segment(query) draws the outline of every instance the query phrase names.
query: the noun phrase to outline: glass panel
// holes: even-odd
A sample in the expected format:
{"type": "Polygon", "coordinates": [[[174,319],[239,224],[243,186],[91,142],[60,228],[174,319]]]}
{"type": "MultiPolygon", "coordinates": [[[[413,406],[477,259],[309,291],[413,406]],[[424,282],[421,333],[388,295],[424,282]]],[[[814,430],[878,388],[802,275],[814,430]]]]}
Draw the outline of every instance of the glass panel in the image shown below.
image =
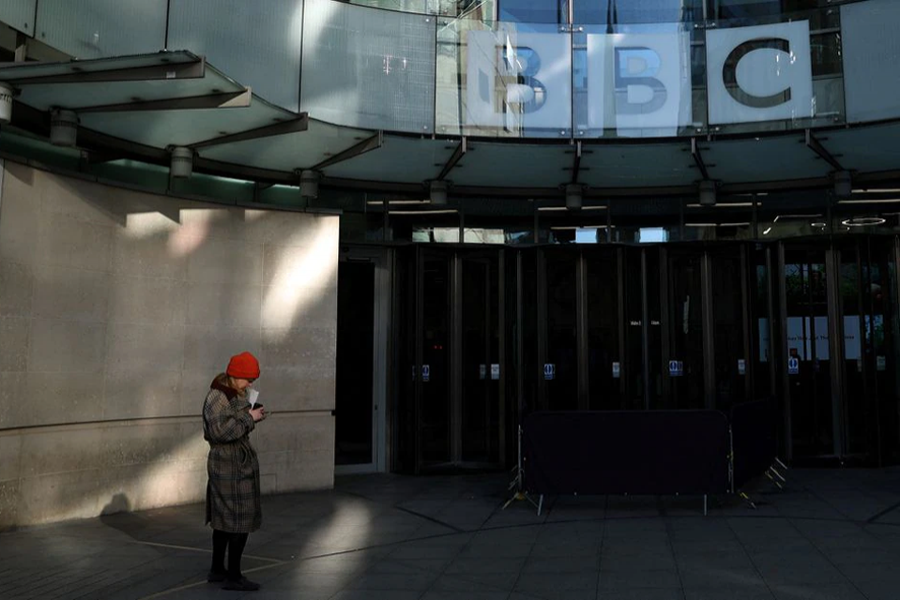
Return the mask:
{"type": "Polygon", "coordinates": [[[373,462],[373,377],[374,303],[374,286],[375,266],[371,263],[340,262],[338,274],[338,328],[335,385],[335,464],[367,464],[373,462]]]}
{"type": "Polygon", "coordinates": [[[317,118],[335,124],[421,133],[434,131],[435,39],[435,18],[353,6],[330,0],[306,0],[305,5],[302,63],[301,108],[317,118]]]}
{"type": "Polygon", "coordinates": [[[539,364],[538,341],[539,337],[538,328],[543,327],[543,323],[538,323],[538,250],[534,249],[521,251],[521,276],[520,280],[522,313],[521,320],[523,327],[522,335],[523,365],[523,389],[519,391],[523,404],[522,409],[525,414],[539,408],[538,390],[543,373],[543,365],[539,364]]]}
{"type": "Polygon", "coordinates": [[[439,19],[437,34],[437,67],[436,126],[439,133],[500,137],[570,137],[572,124],[571,77],[571,35],[560,31],[557,25],[513,23],[484,23],[480,21],[457,19],[439,19]]]}
{"type": "Polygon", "coordinates": [[[700,32],[679,23],[661,23],[651,26],[629,26],[577,25],[573,39],[573,85],[576,137],[668,137],[692,133],[694,129],[705,125],[705,114],[695,114],[693,106],[691,38],[700,32]]]}
{"type": "Polygon", "coordinates": [[[647,244],[671,242],[681,240],[683,233],[682,220],[683,200],[679,198],[648,198],[638,202],[611,202],[609,207],[611,227],[609,241],[619,243],[634,243],[647,244]]]}
{"type": "Polygon", "coordinates": [[[871,242],[870,258],[871,280],[871,298],[873,319],[872,336],[872,349],[876,363],[875,371],[876,393],[878,400],[876,414],[879,443],[878,465],[900,463],[900,390],[900,369],[897,364],[900,359],[900,308],[896,291],[898,275],[894,252],[895,239],[883,239],[871,242]],[[879,314],[883,315],[883,324],[879,327],[876,320],[879,314]]]}
{"type": "MultiPolygon", "coordinates": [[[[625,296],[624,300],[625,320],[625,354],[622,366],[622,375],[626,380],[626,396],[623,409],[641,409],[646,408],[644,395],[645,385],[643,370],[644,361],[643,350],[643,300],[644,287],[643,282],[642,249],[626,248],[624,252],[624,262],[622,274],[624,278],[625,296]]],[[[655,355],[659,354],[659,335],[655,337],[655,355]]],[[[655,300],[658,315],[659,300],[658,295],[659,285],[654,286],[657,293],[655,300]]],[[[653,387],[650,395],[659,394],[657,388],[653,387]]],[[[655,278],[658,281],[658,271],[655,278]]]]}
{"type": "Polygon", "coordinates": [[[291,114],[284,110],[260,101],[253,101],[249,107],[228,109],[227,118],[223,113],[224,109],[209,109],[123,112],[109,113],[89,113],[80,115],[81,125],[111,135],[163,149],[169,145],[188,145],[218,137],[228,132],[234,133],[268,125],[291,114]],[[227,131],[221,131],[227,126],[227,131]]]}
{"type": "Polygon", "coordinates": [[[714,19],[744,19],[756,21],[766,18],[776,17],[782,14],[807,9],[815,9],[820,0],[712,0],[714,19]]]}
{"type": "Polygon", "coordinates": [[[574,0],[574,18],[576,23],[593,24],[608,24],[665,23],[669,22],[701,20],[703,16],[703,0],[574,0]]]}
{"type": "Polygon", "coordinates": [[[822,29],[840,27],[833,11],[781,12],[777,3],[754,2],[736,3],[718,13],[722,15],[717,28],[706,31],[706,70],[708,83],[709,123],[718,132],[738,133],[756,131],[779,131],[832,125],[845,119],[843,74],[839,33],[822,29]],[[774,10],[758,12],[768,6],[774,10]],[[783,57],[789,57],[787,69],[783,57]]]}
{"type": "Polygon", "coordinates": [[[713,358],[716,377],[716,399],[715,408],[728,414],[732,406],[748,398],[746,373],[749,357],[745,356],[743,306],[743,302],[749,302],[743,291],[741,258],[739,248],[716,248],[710,251],[714,347],[715,353],[713,358]]]}
{"type": "Polygon", "coordinates": [[[393,360],[396,365],[393,374],[393,382],[397,396],[397,406],[392,415],[391,423],[392,431],[391,438],[393,451],[391,459],[393,471],[412,473],[418,469],[417,445],[419,432],[417,427],[416,382],[418,370],[416,360],[417,328],[416,317],[416,293],[417,252],[415,247],[401,247],[395,249],[396,256],[393,278],[394,291],[392,313],[397,316],[392,321],[393,360]]]}
{"type": "MultiPolygon", "coordinates": [[[[771,373],[773,366],[774,357],[777,353],[771,341],[770,288],[770,273],[768,261],[769,252],[775,252],[774,248],[758,247],[751,254],[752,283],[751,296],[751,336],[755,339],[753,356],[748,358],[748,365],[753,360],[753,370],[755,394],[755,399],[763,399],[773,396],[779,396],[772,387],[771,373]]],[[[778,419],[779,426],[782,419],[778,419]]]]}
{"type": "Polygon", "coordinates": [[[680,409],[704,409],[704,370],[700,256],[699,252],[673,250],[668,252],[669,312],[669,356],[664,367],[670,380],[671,397],[665,404],[665,408],[680,409]],[[677,361],[677,367],[673,368],[672,361],[677,361]]]}
{"type": "Polygon", "coordinates": [[[617,260],[618,250],[604,249],[599,253],[585,251],[588,331],[589,405],[591,410],[632,408],[624,402],[620,384],[622,375],[619,342],[619,276],[617,260]]]}
{"type": "Polygon", "coordinates": [[[77,58],[84,59],[156,52],[166,48],[167,0],[42,0],[38,3],[36,39],[77,58]]]}
{"type": "Polygon", "coordinates": [[[18,30],[30,35],[34,35],[34,29],[37,0],[5,0],[0,8],[0,21],[1,21],[18,30]]]}
{"type": "Polygon", "coordinates": [[[568,21],[566,0],[499,0],[499,20],[514,23],[529,23],[552,24],[566,23],[568,21]]]}
{"type": "Polygon", "coordinates": [[[698,202],[690,202],[685,206],[683,241],[744,240],[754,239],[753,214],[753,197],[749,195],[745,196],[724,197],[720,195],[714,207],[701,206],[698,202]]]}
{"type": "Polygon", "coordinates": [[[800,247],[785,247],[784,281],[786,301],[786,327],[788,358],[785,368],[788,373],[792,428],[793,454],[798,457],[834,454],[834,441],[830,365],[829,332],[826,285],[826,270],[824,250],[800,247]]]}
{"type": "Polygon", "coordinates": [[[499,277],[497,259],[493,257],[489,259],[463,259],[462,270],[462,355],[461,432],[462,460],[469,462],[494,463],[499,462],[499,409],[501,400],[499,390],[501,373],[494,370],[492,366],[501,367],[499,360],[499,277]]]}
{"type": "Polygon", "coordinates": [[[765,241],[789,237],[824,235],[829,233],[827,218],[826,194],[822,191],[813,191],[809,192],[799,192],[762,194],[758,196],[759,205],[757,211],[759,239],[765,241]]]}
{"type": "Polygon", "coordinates": [[[898,56],[900,52],[897,33],[897,24],[900,20],[900,3],[889,1],[854,3],[841,6],[840,15],[842,59],[845,66],[847,122],[874,121],[896,118],[900,113],[900,105],[895,101],[900,94],[900,78],[898,74],[898,56]]]}
{"type": "Polygon", "coordinates": [[[895,359],[896,323],[892,240],[867,237],[855,237],[852,243],[841,244],[841,274],[842,314],[844,322],[844,339],[846,391],[844,402],[846,441],[846,452],[859,458],[869,465],[883,465],[885,460],[894,461],[897,449],[897,378],[893,366],[895,359]]]}
{"type": "Polygon", "coordinates": [[[555,374],[553,379],[546,382],[546,394],[547,408],[551,410],[575,410],[578,406],[577,351],[576,340],[576,255],[569,253],[549,252],[545,253],[547,313],[547,362],[555,365],[555,374]]]}
{"type": "Polygon", "coordinates": [[[866,328],[871,325],[872,315],[864,315],[862,303],[863,279],[869,273],[864,273],[858,263],[858,252],[855,244],[848,244],[840,252],[840,312],[842,320],[844,344],[844,384],[847,391],[843,409],[845,438],[845,452],[854,456],[866,453],[866,423],[871,401],[868,391],[865,360],[868,338],[866,328]]]}
{"type": "Polygon", "coordinates": [[[170,0],[167,48],[186,49],[206,57],[210,63],[244,85],[252,87],[254,93],[269,101],[294,111],[299,108],[300,63],[302,22],[302,2],[298,0],[268,0],[264,3],[249,3],[243,0],[170,0]],[[266,32],[258,36],[252,32],[266,32]]]}
{"type": "Polygon", "coordinates": [[[459,223],[460,217],[456,210],[451,209],[435,211],[423,210],[417,210],[415,205],[403,205],[399,206],[391,206],[388,214],[389,222],[388,239],[395,241],[410,241],[422,243],[458,243],[460,239],[459,223]]]}
{"type": "Polygon", "coordinates": [[[450,359],[450,262],[446,256],[424,254],[422,262],[422,280],[419,288],[422,294],[423,317],[422,324],[422,363],[419,370],[421,388],[421,396],[419,400],[419,440],[421,452],[420,464],[425,465],[451,462],[451,432],[450,359]]]}

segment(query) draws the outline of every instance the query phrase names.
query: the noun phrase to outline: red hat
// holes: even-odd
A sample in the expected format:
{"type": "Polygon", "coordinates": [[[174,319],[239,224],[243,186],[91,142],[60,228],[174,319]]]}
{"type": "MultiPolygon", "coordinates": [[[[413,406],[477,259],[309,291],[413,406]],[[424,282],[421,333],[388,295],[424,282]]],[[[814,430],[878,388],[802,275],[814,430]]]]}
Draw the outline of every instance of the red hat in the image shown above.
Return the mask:
{"type": "Polygon", "coordinates": [[[244,352],[231,357],[226,372],[227,375],[235,378],[248,379],[255,379],[259,377],[260,373],[260,369],[258,361],[253,355],[248,352],[244,352]]]}

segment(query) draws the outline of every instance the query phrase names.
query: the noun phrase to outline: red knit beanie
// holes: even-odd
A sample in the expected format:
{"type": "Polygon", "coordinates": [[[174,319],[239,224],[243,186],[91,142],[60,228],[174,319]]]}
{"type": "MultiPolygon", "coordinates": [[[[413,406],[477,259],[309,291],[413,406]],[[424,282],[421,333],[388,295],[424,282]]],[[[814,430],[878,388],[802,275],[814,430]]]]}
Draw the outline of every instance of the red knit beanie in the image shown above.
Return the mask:
{"type": "Polygon", "coordinates": [[[245,379],[255,379],[259,377],[260,373],[260,369],[258,361],[253,355],[248,352],[244,352],[231,357],[225,374],[231,377],[245,379]]]}

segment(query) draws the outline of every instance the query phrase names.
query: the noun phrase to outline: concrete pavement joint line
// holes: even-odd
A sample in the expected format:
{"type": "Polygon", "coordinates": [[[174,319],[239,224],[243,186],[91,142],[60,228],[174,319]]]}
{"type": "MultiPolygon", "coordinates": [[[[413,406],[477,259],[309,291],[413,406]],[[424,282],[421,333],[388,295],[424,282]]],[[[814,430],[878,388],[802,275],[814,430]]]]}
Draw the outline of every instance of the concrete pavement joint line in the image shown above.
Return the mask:
{"type": "MultiPolygon", "coordinates": [[[[676,574],[679,581],[679,587],[682,597],[685,597],[684,584],[680,567],[672,540],[672,535],[673,531],[672,527],[671,520],[665,513],[662,517],[666,533],[666,544],[672,556],[676,574]]],[[[661,510],[665,510],[661,497],[659,499],[661,510]]]]}
{"type": "MultiPolygon", "coordinates": [[[[152,594],[147,596],[143,596],[140,600],[147,600],[164,596],[173,593],[202,586],[210,585],[206,580],[197,582],[180,586],[152,594]]],[[[281,562],[249,569],[242,569],[243,573],[253,573],[277,567],[293,561],[283,561],[281,562]]]]}
{"type": "MultiPolygon", "coordinates": [[[[509,593],[510,597],[514,593],[520,593],[523,595],[544,600],[550,600],[540,596],[534,596],[529,593],[523,592],[517,592],[516,588],[523,574],[525,565],[528,561],[528,559],[534,552],[537,541],[540,536],[540,532],[538,532],[531,543],[528,555],[525,558],[509,593]]],[[[546,525],[546,520],[549,516],[549,511],[544,518],[544,522],[540,525],[546,525]]],[[[595,597],[597,593],[597,590],[595,590],[595,597]]]]}
{"type": "Polygon", "coordinates": [[[771,588],[767,580],[763,575],[747,548],[743,541],[732,526],[730,520],[726,518],[726,524],[737,542],[745,553],[753,568],[759,576],[766,588],[773,598],[778,598],[771,588]]]}
{"type": "Polygon", "coordinates": [[[457,533],[463,533],[466,531],[457,527],[434,518],[400,506],[394,506],[393,508],[436,524],[443,526],[452,530],[457,533]]]}
{"type": "MultiPolygon", "coordinates": [[[[211,554],[211,550],[208,549],[177,545],[154,542],[148,542],[136,540],[131,543],[149,546],[198,552],[202,553],[211,554]]],[[[255,555],[244,554],[244,557],[264,561],[281,564],[285,562],[278,559],[257,556],[255,555]]]]}
{"type": "MultiPolygon", "coordinates": [[[[808,537],[796,526],[792,520],[788,519],[789,524],[799,533],[801,537],[811,544],[820,555],[864,598],[869,598],[831,559],[813,540],[808,537]]],[[[867,535],[877,539],[877,536],[868,532],[861,526],[860,530],[867,535]]],[[[858,522],[850,521],[852,523],[858,525],[858,522]]]]}
{"type": "MultiPolygon", "coordinates": [[[[866,520],[867,525],[873,523],[882,517],[899,508],[900,508],[900,502],[897,503],[878,513],[866,520]]],[[[895,523],[890,525],[896,525],[895,523]]]]}

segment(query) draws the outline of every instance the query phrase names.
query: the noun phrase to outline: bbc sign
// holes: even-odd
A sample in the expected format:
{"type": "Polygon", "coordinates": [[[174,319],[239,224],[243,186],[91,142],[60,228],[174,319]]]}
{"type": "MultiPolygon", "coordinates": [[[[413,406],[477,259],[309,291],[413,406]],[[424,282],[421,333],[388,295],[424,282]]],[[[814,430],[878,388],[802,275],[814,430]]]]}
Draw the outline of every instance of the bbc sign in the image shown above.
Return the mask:
{"type": "MultiPolygon", "coordinates": [[[[622,135],[675,135],[678,128],[692,125],[691,57],[689,31],[649,33],[587,34],[587,127],[593,129],[617,129],[622,135]]],[[[566,130],[572,126],[572,58],[570,34],[500,31],[470,31],[468,37],[466,125],[482,127],[497,127],[512,130],[535,128],[566,130]]],[[[808,21],[706,31],[707,93],[709,124],[714,125],[815,117],[808,21]]]]}

